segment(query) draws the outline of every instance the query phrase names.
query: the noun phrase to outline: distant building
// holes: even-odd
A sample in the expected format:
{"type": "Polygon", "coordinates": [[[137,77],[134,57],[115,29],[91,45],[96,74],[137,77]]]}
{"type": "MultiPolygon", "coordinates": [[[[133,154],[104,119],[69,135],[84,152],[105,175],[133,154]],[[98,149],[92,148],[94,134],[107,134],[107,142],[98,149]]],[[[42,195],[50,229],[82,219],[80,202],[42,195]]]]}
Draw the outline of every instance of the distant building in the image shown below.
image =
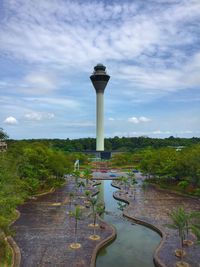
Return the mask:
{"type": "Polygon", "coordinates": [[[186,146],[177,146],[176,149],[176,151],[180,151],[186,146]]]}
{"type": "Polygon", "coordinates": [[[0,152],[5,152],[7,149],[7,145],[5,141],[0,141],[0,152]]]}

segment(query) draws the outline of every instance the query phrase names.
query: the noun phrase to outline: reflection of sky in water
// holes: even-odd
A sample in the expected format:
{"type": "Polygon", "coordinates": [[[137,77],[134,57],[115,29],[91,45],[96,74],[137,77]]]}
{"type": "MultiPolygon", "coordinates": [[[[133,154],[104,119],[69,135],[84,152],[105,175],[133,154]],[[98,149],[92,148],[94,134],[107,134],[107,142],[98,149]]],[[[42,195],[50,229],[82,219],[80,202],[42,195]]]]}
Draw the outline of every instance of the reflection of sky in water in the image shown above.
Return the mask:
{"type": "Polygon", "coordinates": [[[117,230],[117,238],[114,242],[104,249],[102,249],[97,258],[96,267],[108,267],[112,265],[116,267],[153,267],[153,255],[154,251],[158,244],[160,240],[160,236],[153,231],[143,226],[132,223],[132,222],[118,216],[116,216],[122,214],[118,207],[117,201],[112,196],[114,191],[118,189],[111,187],[111,181],[101,181],[105,184],[100,186],[100,188],[104,188],[104,194],[101,191],[100,198],[104,198],[105,203],[106,207],[106,211],[113,212],[115,216],[109,215],[104,215],[104,219],[115,226],[117,230]]]}

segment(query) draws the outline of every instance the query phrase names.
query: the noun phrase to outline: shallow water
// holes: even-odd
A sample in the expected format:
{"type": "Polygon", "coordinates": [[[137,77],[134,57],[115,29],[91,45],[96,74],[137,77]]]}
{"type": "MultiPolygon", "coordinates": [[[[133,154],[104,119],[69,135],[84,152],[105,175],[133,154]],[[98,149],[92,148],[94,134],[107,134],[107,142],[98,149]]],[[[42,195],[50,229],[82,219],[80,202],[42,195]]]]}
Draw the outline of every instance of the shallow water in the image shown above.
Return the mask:
{"type": "Polygon", "coordinates": [[[101,250],[97,256],[96,267],[110,267],[111,265],[114,267],[154,267],[153,258],[153,254],[160,241],[161,237],[155,232],[150,229],[140,225],[132,223],[133,222],[122,217],[122,212],[119,208],[118,201],[113,198],[113,192],[118,190],[110,185],[112,181],[108,180],[104,180],[100,188],[99,200],[104,200],[107,214],[104,215],[104,220],[114,225],[117,231],[117,237],[114,242],[109,245],[101,250]]]}

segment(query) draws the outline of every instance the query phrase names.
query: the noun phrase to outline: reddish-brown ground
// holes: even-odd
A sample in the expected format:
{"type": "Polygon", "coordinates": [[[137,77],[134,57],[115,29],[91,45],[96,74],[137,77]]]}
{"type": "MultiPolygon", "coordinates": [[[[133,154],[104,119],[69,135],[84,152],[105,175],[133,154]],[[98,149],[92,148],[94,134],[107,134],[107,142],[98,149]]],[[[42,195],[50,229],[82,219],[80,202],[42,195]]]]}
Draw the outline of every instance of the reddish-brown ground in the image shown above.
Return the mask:
{"type": "Polygon", "coordinates": [[[72,190],[74,185],[72,181],[63,187],[52,193],[42,196],[35,200],[30,201],[20,207],[19,210],[21,214],[20,218],[16,221],[13,227],[16,232],[15,239],[20,249],[22,258],[20,267],[89,267],[91,263],[92,255],[94,255],[96,248],[102,241],[112,236],[113,234],[113,228],[112,228],[104,222],[104,229],[96,228],[96,232],[102,239],[95,241],[89,239],[89,237],[93,232],[93,228],[87,226],[92,222],[92,217],[88,216],[89,212],[89,208],[83,208],[83,219],[78,224],[78,242],[81,243],[81,248],[76,250],[69,247],[74,241],[74,219],[69,216],[68,212],[74,208],[76,204],[83,204],[84,199],[82,198],[74,200],[70,206],[69,193],[72,190]]]}
{"type": "MultiPolygon", "coordinates": [[[[143,189],[141,185],[141,180],[144,178],[137,173],[137,178],[139,182],[136,187],[136,191],[135,200],[132,194],[121,194],[118,190],[115,194],[115,198],[123,199],[129,202],[128,208],[124,211],[124,215],[126,215],[137,220],[137,219],[154,226],[161,230],[164,234],[164,237],[160,247],[157,250],[155,254],[155,260],[163,266],[172,267],[178,259],[177,258],[174,253],[175,249],[179,248],[180,244],[177,232],[168,228],[165,224],[171,223],[169,216],[169,212],[173,209],[180,206],[184,207],[189,211],[200,211],[200,199],[188,197],[151,186],[150,185],[143,189]]],[[[200,245],[195,244],[192,246],[184,248],[186,252],[186,256],[184,257],[184,261],[188,262],[192,267],[200,267],[200,245]]],[[[117,187],[120,184],[116,181],[114,183],[117,187]]],[[[194,237],[190,235],[190,239],[194,239],[194,237]]]]}

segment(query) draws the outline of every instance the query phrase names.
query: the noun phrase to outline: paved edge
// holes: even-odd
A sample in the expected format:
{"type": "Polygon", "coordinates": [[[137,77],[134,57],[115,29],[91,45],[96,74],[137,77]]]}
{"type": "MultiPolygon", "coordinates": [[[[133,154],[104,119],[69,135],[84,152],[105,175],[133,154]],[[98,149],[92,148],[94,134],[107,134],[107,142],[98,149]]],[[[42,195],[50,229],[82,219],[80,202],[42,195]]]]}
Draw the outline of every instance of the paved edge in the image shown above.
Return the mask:
{"type": "Polygon", "coordinates": [[[11,266],[14,267],[20,267],[21,259],[21,253],[19,248],[14,240],[11,236],[7,236],[9,237],[6,237],[6,240],[10,247],[12,251],[12,262],[11,266]]]}
{"type": "MultiPolygon", "coordinates": [[[[52,193],[57,189],[53,187],[51,189],[45,192],[34,195],[33,196],[33,197],[37,197],[36,198],[41,196],[46,195],[50,193],[52,193]]],[[[63,186],[63,185],[62,184],[62,186],[63,186]]]]}
{"type": "MultiPolygon", "coordinates": [[[[153,230],[159,234],[162,238],[159,244],[154,253],[154,257],[153,258],[154,262],[157,267],[168,267],[159,259],[158,254],[159,251],[163,245],[166,239],[166,234],[160,229],[152,224],[148,223],[144,221],[129,215],[128,214],[128,210],[131,204],[130,203],[128,199],[124,198],[119,198],[119,197],[115,195],[115,193],[114,192],[113,197],[116,199],[124,202],[128,204],[129,205],[123,212],[123,216],[127,217],[128,219],[132,220],[138,224],[144,225],[145,226],[153,230]]],[[[112,183],[111,185],[116,188],[118,189],[122,189],[120,187],[115,185],[112,183]]]]}
{"type": "Polygon", "coordinates": [[[111,235],[105,239],[102,240],[95,248],[92,254],[91,263],[90,262],[90,267],[95,267],[96,265],[96,263],[97,255],[101,248],[105,247],[106,246],[110,243],[116,238],[117,234],[116,228],[112,225],[108,224],[103,220],[99,218],[101,221],[105,223],[111,227],[113,231],[112,235],[111,235]]]}

